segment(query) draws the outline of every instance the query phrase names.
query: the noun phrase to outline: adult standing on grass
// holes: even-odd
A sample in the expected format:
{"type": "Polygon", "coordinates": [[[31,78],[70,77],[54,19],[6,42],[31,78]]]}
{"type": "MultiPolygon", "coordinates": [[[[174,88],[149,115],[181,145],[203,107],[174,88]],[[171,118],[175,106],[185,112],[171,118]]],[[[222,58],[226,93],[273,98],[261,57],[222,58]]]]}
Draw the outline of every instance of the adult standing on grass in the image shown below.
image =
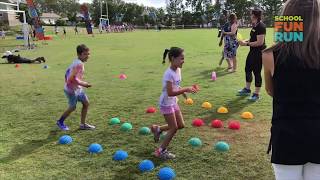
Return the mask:
{"type": "Polygon", "coordinates": [[[35,40],[36,36],[36,31],[37,30],[33,29],[33,37],[35,40]]]}
{"type": "Polygon", "coordinates": [[[102,34],[103,30],[104,30],[103,25],[100,21],[99,26],[99,33],[102,34]]]}
{"type": "Polygon", "coordinates": [[[66,96],[68,100],[69,105],[68,109],[64,112],[60,118],[56,123],[59,128],[64,131],[69,130],[68,126],[64,124],[65,119],[76,109],[77,102],[80,101],[83,105],[81,113],[81,120],[80,129],[85,130],[91,130],[95,129],[95,127],[86,123],[86,118],[89,105],[89,100],[82,87],[88,88],[92,86],[89,83],[82,80],[84,72],[84,64],[88,59],[90,54],[89,49],[86,45],[83,44],[76,47],[78,58],[74,60],[73,64],[70,65],[66,72],[65,77],[65,84],[64,91],[66,96]]]}
{"type": "Polygon", "coordinates": [[[75,31],[75,35],[78,35],[78,29],[76,24],[74,30],[75,31]]]}
{"type": "Polygon", "coordinates": [[[5,35],[6,37],[5,32],[2,28],[1,33],[1,38],[4,39],[5,39],[5,35]]]}
{"type": "Polygon", "coordinates": [[[252,73],[254,74],[255,80],[255,91],[249,99],[249,100],[254,102],[260,99],[259,95],[262,84],[261,69],[262,71],[262,50],[266,48],[265,41],[266,30],[266,26],[261,20],[262,14],[262,10],[258,8],[254,8],[251,12],[251,20],[253,25],[252,29],[250,33],[250,38],[249,40],[239,41],[239,44],[243,46],[249,46],[250,48],[246,61],[245,71],[246,79],[246,86],[242,89],[238,91],[238,95],[241,96],[249,96],[251,93],[251,83],[253,78],[252,73]]]}
{"type": "Polygon", "coordinates": [[[228,72],[235,72],[237,67],[237,63],[236,56],[238,46],[239,46],[237,38],[238,24],[236,15],[233,12],[229,17],[229,22],[227,27],[227,31],[223,31],[222,35],[224,36],[225,45],[224,46],[224,58],[226,58],[229,63],[227,63],[231,65],[232,66],[228,68],[228,72]]]}
{"type": "Polygon", "coordinates": [[[59,31],[59,28],[56,24],[54,30],[56,35],[58,35],[59,31]]]}
{"type": "Polygon", "coordinates": [[[320,180],[320,113],[320,81],[320,4],[319,0],[288,0],[285,4],[282,14],[284,16],[294,16],[299,15],[303,17],[304,38],[302,42],[279,42],[275,45],[265,50],[263,54],[263,62],[265,75],[266,91],[273,99],[273,111],[271,133],[271,137],[268,151],[272,150],[271,162],[274,169],[275,176],[277,180],[320,180]]]}
{"type": "Polygon", "coordinates": [[[66,30],[64,26],[63,28],[63,33],[65,39],[66,37],[66,30]]]}
{"type": "MultiPolygon", "coordinates": [[[[219,39],[220,37],[219,46],[219,47],[222,46],[224,38],[224,35],[223,37],[222,32],[228,32],[229,21],[228,20],[228,12],[225,10],[223,10],[223,15],[220,16],[219,21],[219,27],[220,25],[218,32],[219,30],[218,37],[219,39]]],[[[223,49],[221,54],[221,58],[219,62],[219,66],[221,66],[223,62],[223,61],[225,58],[224,53],[224,49],[223,49]]],[[[228,70],[232,68],[232,66],[228,60],[227,59],[228,66],[228,70]]]]}

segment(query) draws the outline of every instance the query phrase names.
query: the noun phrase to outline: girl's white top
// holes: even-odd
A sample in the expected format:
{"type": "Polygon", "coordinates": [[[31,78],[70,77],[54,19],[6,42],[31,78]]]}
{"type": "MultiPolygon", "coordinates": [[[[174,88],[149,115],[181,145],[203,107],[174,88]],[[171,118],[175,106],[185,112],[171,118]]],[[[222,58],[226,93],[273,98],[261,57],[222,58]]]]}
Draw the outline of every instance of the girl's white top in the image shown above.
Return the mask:
{"type": "Polygon", "coordinates": [[[171,106],[176,104],[177,102],[177,97],[175,96],[168,96],[167,89],[167,81],[172,82],[173,87],[173,91],[178,91],[180,88],[181,76],[181,72],[180,68],[177,68],[176,71],[173,70],[169,67],[165,72],[163,77],[162,84],[162,94],[161,94],[159,102],[160,106],[171,106]]]}

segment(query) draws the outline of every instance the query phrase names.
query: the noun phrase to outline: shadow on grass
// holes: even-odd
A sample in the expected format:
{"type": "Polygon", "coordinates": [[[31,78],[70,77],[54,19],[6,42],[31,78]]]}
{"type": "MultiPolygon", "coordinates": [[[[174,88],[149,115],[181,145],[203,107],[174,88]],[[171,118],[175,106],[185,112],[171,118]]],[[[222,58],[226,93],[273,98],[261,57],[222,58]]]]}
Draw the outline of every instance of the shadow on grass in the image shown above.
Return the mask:
{"type": "Polygon", "coordinates": [[[154,156],[154,150],[153,148],[149,149],[151,148],[147,149],[146,149],[136,152],[136,154],[135,155],[141,159],[145,160],[146,159],[150,160],[154,163],[155,167],[158,166],[159,166],[163,163],[164,163],[166,162],[154,156]]]}
{"type": "Polygon", "coordinates": [[[120,170],[122,171],[118,171],[114,177],[112,178],[115,180],[125,180],[123,179],[129,180],[133,180],[137,179],[137,176],[141,175],[141,172],[138,170],[137,165],[131,165],[124,168],[120,170]]]}
{"type": "Polygon", "coordinates": [[[32,153],[36,150],[44,145],[57,140],[57,138],[58,132],[62,132],[59,130],[53,130],[51,131],[50,131],[46,139],[36,140],[32,140],[24,144],[21,144],[14,146],[9,155],[0,159],[0,164],[3,163],[8,163],[17,160],[26,156],[32,153]]]}
{"type": "Polygon", "coordinates": [[[207,79],[210,78],[211,78],[211,74],[214,70],[216,73],[217,78],[219,78],[229,74],[233,74],[227,71],[226,72],[226,68],[218,67],[214,68],[216,69],[210,70],[206,70],[199,73],[199,76],[203,76],[202,77],[207,79]]]}
{"type": "Polygon", "coordinates": [[[4,44],[0,44],[0,48],[5,48],[14,47],[21,46],[21,44],[10,44],[12,45],[4,44]]]}
{"type": "MultiPolygon", "coordinates": [[[[237,114],[241,115],[238,113],[247,106],[255,102],[252,102],[247,100],[248,97],[246,96],[237,96],[237,97],[226,102],[223,106],[227,107],[229,111],[227,114],[220,114],[216,112],[204,112],[198,115],[201,116],[205,116],[204,119],[208,121],[210,121],[214,119],[218,119],[225,120],[230,119],[233,115],[237,114]],[[244,100],[246,101],[243,101],[244,100]]],[[[209,123],[211,122],[207,122],[205,123],[209,123]]]]}
{"type": "Polygon", "coordinates": [[[230,74],[232,74],[232,73],[227,71],[227,68],[220,67],[216,67],[213,71],[215,71],[217,76],[217,78],[230,74]]]}
{"type": "MultiPolygon", "coordinates": [[[[136,179],[138,178],[136,177],[141,175],[141,173],[137,167],[136,163],[135,165],[128,166],[125,168],[123,168],[120,172],[115,175],[113,179],[115,180],[122,179],[136,179]]],[[[151,160],[154,164],[156,169],[157,166],[162,166],[160,165],[167,162],[162,160],[158,158],[156,158],[153,154],[153,149],[143,149],[136,152],[135,151],[135,156],[139,157],[139,159],[144,160],[149,159],[147,160],[151,160]]]]}

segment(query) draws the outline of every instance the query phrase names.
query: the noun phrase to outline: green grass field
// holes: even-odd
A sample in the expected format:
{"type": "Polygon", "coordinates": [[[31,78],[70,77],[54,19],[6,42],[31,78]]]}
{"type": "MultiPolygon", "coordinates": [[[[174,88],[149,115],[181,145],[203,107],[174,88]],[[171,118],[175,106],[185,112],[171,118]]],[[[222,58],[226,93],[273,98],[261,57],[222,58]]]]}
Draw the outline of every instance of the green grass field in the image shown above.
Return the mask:
{"type": "MultiPolygon", "coordinates": [[[[22,65],[16,69],[13,64],[0,64],[0,125],[0,179],[135,179],[148,180],[155,179],[160,167],[169,166],[175,170],[178,179],[243,180],[274,179],[269,156],[266,152],[269,139],[269,133],[272,108],[272,100],[263,89],[261,101],[254,103],[249,103],[246,98],[236,96],[236,91],[244,86],[245,80],[244,65],[248,51],[248,47],[240,47],[238,51],[238,72],[231,74],[226,73],[223,68],[218,68],[221,51],[218,43],[217,30],[178,30],[161,32],[149,31],[138,31],[129,33],[97,34],[94,38],[86,35],[75,36],[70,32],[66,40],[58,36],[46,45],[39,43],[37,50],[21,51],[21,55],[29,57],[46,56],[48,69],[43,69],[43,64],[22,65]],[[185,49],[185,63],[182,70],[182,86],[188,86],[197,83],[201,88],[200,93],[189,95],[196,102],[191,106],[184,105],[182,96],[179,103],[184,116],[186,127],[177,133],[169,148],[177,155],[177,159],[164,162],[155,158],[151,154],[158,145],[153,142],[152,136],[143,136],[138,134],[138,128],[156,123],[165,123],[159,112],[152,114],[146,114],[145,109],[150,106],[157,106],[161,90],[162,76],[168,65],[161,65],[163,50],[171,46],[178,46],[185,49]],[[63,92],[65,70],[76,56],[75,46],[84,42],[91,50],[91,56],[86,65],[85,79],[94,86],[86,90],[91,103],[87,121],[97,126],[96,131],[79,131],[81,104],[66,122],[72,130],[63,133],[54,124],[68,105],[63,92]],[[194,118],[203,118],[208,125],[212,119],[220,118],[224,121],[225,129],[214,129],[207,125],[199,128],[192,127],[191,123],[194,118]],[[122,122],[129,122],[133,124],[133,131],[125,133],[119,130],[120,125],[110,126],[108,123],[111,117],[119,117],[122,122]],[[142,174],[137,167],[139,162],[145,159],[151,159],[157,167],[151,172],[142,174]],[[227,141],[231,148],[229,152],[221,153],[215,151],[212,146],[219,140],[227,141]],[[121,163],[112,160],[113,153],[119,148],[128,152],[129,158],[121,163]],[[91,155],[86,151],[90,143],[99,143],[105,148],[101,154],[91,155]],[[231,118],[241,121],[241,129],[238,131],[228,130],[227,123],[231,118]],[[60,136],[67,134],[73,137],[73,143],[69,145],[61,145],[57,143],[60,136]],[[204,145],[200,148],[192,148],[187,141],[192,137],[199,137],[204,145]],[[242,120],[239,115],[245,111],[251,111],[256,117],[252,120],[242,120]],[[229,113],[224,115],[217,114],[216,109],[221,106],[229,107],[229,113]],[[201,104],[205,101],[211,102],[214,107],[210,110],[201,109],[201,104]],[[218,80],[214,82],[210,80],[211,71],[217,71],[218,80]],[[119,73],[125,73],[129,79],[122,81],[118,79],[119,73]]],[[[241,29],[240,32],[244,38],[249,38],[249,29],[241,29]]],[[[272,29],[268,29],[267,41],[270,46],[272,42],[272,29]]],[[[10,42],[16,44],[13,39],[0,42],[2,48],[10,42]]],[[[222,67],[226,67],[225,61],[222,67]]]]}

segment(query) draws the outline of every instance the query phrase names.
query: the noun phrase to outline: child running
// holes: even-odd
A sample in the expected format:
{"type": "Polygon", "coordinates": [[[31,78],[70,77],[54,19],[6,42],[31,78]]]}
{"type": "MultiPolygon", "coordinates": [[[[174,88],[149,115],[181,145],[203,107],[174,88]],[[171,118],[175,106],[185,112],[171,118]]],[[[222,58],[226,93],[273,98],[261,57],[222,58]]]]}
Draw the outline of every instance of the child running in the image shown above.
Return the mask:
{"type": "Polygon", "coordinates": [[[171,65],[165,72],[163,78],[163,84],[162,93],[160,97],[160,111],[164,116],[165,120],[167,124],[162,126],[156,125],[152,125],[151,129],[154,135],[155,142],[158,142],[160,138],[160,134],[164,131],[167,131],[166,137],[160,147],[155,150],[155,156],[160,158],[164,160],[171,159],[175,158],[175,155],[167,151],[167,147],[178,129],[184,128],[184,122],[183,117],[178,104],[177,103],[177,96],[182,94],[186,98],[185,93],[195,93],[199,90],[194,87],[180,88],[181,76],[181,69],[184,62],[184,50],[180,48],[172,46],[170,50],[166,49],[163,56],[163,64],[168,54],[171,65]]]}
{"type": "Polygon", "coordinates": [[[66,37],[66,30],[64,26],[63,28],[63,33],[65,39],[66,37]]]}
{"type": "Polygon", "coordinates": [[[95,129],[95,126],[90,125],[86,123],[86,117],[89,105],[89,100],[82,87],[88,88],[92,86],[88,82],[82,81],[84,72],[84,64],[88,59],[90,54],[89,49],[86,45],[82,44],[77,47],[77,52],[78,58],[74,60],[73,64],[70,65],[66,72],[65,77],[65,84],[64,91],[66,96],[68,100],[69,106],[67,110],[63,114],[57,122],[57,126],[62,130],[66,131],[70,128],[64,124],[64,121],[76,108],[77,101],[80,101],[83,105],[81,113],[81,119],[80,130],[91,130],[95,129]]]}

